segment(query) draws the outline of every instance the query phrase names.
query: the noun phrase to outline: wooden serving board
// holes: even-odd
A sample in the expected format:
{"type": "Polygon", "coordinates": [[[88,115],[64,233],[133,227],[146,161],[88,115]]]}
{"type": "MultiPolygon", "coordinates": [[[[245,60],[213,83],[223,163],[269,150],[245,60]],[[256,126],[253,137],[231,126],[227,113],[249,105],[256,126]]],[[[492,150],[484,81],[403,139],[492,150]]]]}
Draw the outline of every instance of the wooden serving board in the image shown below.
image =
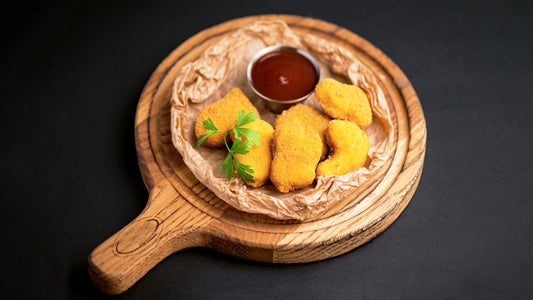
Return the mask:
{"type": "Polygon", "coordinates": [[[369,241],[388,227],[401,213],[412,197],[418,184],[423,167],[426,143],[426,126],[422,108],[413,88],[403,72],[383,53],[367,41],[347,30],[320,20],[287,15],[261,15],[232,20],[202,31],[189,39],[172,52],[157,68],[145,86],[138,105],[135,126],[135,134],[139,165],[146,185],[150,192],[146,207],[138,217],[95,249],[88,258],[89,273],[94,283],[106,293],[117,294],[125,291],[157,264],[172,253],[188,247],[208,247],[227,254],[255,261],[282,263],[300,263],[321,260],[345,253],[369,241]],[[393,155],[378,173],[349,197],[320,216],[310,221],[277,220],[263,215],[251,214],[236,210],[217,197],[193,176],[172,144],[170,128],[170,100],[172,84],[182,67],[197,58],[208,47],[243,26],[256,20],[283,19],[294,31],[311,33],[339,44],[353,51],[359,59],[375,73],[389,103],[396,132],[393,155]]]}

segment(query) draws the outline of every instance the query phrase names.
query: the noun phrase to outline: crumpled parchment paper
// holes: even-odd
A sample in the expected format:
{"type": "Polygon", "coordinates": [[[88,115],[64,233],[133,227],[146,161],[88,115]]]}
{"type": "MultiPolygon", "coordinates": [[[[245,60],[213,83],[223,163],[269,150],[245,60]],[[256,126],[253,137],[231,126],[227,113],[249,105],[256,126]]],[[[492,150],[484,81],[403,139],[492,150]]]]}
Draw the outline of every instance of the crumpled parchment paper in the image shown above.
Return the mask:
{"type": "MultiPolygon", "coordinates": [[[[210,47],[196,60],[184,66],[174,82],[171,100],[171,130],[173,143],[194,175],[217,196],[237,209],[247,212],[264,214],[277,219],[309,220],[321,214],[335,203],[350,195],[364,182],[371,178],[386,161],[393,149],[394,130],[388,105],[383,92],[377,82],[376,75],[358,60],[352,52],[332,42],[311,34],[299,34],[282,21],[258,21],[239,29],[210,47]],[[321,78],[332,77],[342,82],[348,82],[360,86],[369,97],[373,113],[373,123],[365,129],[370,142],[370,148],[366,165],[342,176],[320,176],[312,186],[285,194],[278,191],[270,182],[259,188],[253,188],[246,185],[239,179],[235,177],[228,182],[219,168],[227,153],[224,149],[216,149],[205,147],[194,148],[195,141],[194,126],[197,114],[204,107],[220,99],[233,87],[240,87],[259,111],[262,119],[273,125],[277,114],[268,110],[260,98],[255,95],[249,86],[246,77],[247,64],[258,50],[271,45],[288,45],[301,48],[309,52],[318,59],[321,69],[321,78]]],[[[313,94],[304,102],[322,112],[313,94]]]]}

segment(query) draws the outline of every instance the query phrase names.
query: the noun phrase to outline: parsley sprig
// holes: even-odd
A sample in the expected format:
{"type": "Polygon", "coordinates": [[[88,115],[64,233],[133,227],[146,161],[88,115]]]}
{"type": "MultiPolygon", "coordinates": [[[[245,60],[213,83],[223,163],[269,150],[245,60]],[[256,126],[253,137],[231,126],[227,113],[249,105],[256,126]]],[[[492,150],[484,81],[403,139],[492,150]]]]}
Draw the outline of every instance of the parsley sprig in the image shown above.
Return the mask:
{"type": "Polygon", "coordinates": [[[258,131],[248,128],[240,127],[251,122],[259,117],[255,114],[250,112],[245,115],[245,110],[238,111],[235,127],[227,131],[219,130],[211,119],[209,118],[203,121],[204,128],[207,130],[207,133],[200,136],[195,144],[195,148],[197,148],[210,136],[217,133],[224,133],[224,139],[225,145],[228,151],[228,154],[221,165],[221,171],[224,172],[228,181],[232,178],[234,172],[236,169],[238,177],[249,182],[255,182],[252,175],[254,172],[250,165],[242,164],[234,154],[240,154],[245,155],[249,153],[249,148],[253,145],[260,146],[259,135],[258,131]],[[228,144],[226,136],[232,132],[234,136],[234,140],[230,148],[228,144]]]}

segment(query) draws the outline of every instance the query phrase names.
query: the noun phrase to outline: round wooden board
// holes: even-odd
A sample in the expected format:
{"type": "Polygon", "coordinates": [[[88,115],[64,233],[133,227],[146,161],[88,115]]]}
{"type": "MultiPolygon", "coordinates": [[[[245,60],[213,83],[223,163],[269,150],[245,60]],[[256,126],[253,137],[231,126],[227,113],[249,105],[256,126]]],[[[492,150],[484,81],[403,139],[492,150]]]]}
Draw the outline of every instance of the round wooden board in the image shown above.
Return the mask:
{"type": "Polygon", "coordinates": [[[392,61],[373,45],[350,31],[320,20],[288,15],[261,15],[232,20],[207,29],[190,38],[171,53],[157,68],[145,86],[138,105],[135,128],[135,134],[139,165],[146,185],[150,192],[147,206],[137,218],[94,250],[89,257],[89,272],[93,281],[106,293],[117,294],[125,291],[165,257],[186,247],[208,247],[227,254],[256,261],[280,263],[300,263],[320,260],[340,255],[369,241],[383,231],[399,216],[410,200],[418,184],[423,167],[426,143],[426,126],[422,108],[413,88],[404,74],[392,61]],[[254,21],[282,19],[296,32],[313,34],[337,43],[350,50],[375,73],[385,94],[392,113],[395,130],[394,152],[379,172],[352,195],[317,218],[308,221],[278,220],[263,215],[246,213],[233,208],[217,197],[193,176],[172,144],[170,128],[170,97],[173,82],[182,67],[197,58],[205,49],[241,27],[254,21]]]}

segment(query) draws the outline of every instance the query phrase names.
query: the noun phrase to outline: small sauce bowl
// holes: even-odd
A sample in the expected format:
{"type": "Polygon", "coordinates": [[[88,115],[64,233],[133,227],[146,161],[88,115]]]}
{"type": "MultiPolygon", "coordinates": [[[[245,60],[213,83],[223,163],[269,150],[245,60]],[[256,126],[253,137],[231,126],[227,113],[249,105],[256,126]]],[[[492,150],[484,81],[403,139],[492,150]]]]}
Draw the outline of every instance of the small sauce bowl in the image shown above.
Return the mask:
{"type": "Polygon", "coordinates": [[[291,106],[304,101],[314,92],[314,88],[320,79],[320,69],[317,60],[307,52],[301,49],[289,46],[271,46],[258,51],[254,56],[248,65],[247,72],[247,78],[251,88],[258,96],[265,100],[268,108],[274,112],[278,113],[291,106]]]}

